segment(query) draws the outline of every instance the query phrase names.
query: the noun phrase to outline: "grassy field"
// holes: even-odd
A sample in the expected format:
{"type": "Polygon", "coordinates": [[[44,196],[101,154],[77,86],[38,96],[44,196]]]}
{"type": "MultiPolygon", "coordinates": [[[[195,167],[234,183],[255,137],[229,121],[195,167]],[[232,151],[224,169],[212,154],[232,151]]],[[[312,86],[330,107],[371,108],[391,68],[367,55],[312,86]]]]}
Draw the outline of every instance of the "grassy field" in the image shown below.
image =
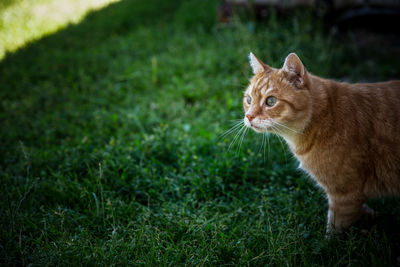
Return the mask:
{"type": "Polygon", "coordinates": [[[119,2],[89,14],[83,21],[34,42],[2,59],[0,63],[0,252],[0,265],[148,265],[152,266],[177,265],[264,265],[387,266],[399,264],[400,248],[400,208],[398,199],[371,200],[370,205],[381,213],[375,221],[361,221],[345,238],[324,239],[327,205],[323,194],[306,175],[296,169],[297,163],[281,140],[273,136],[269,137],[269,146],[263,146],[261,136],[251,132],[244,138],[240,149],[236,144],[227,150],[235,135],[220,136],[232,126],[232,121],[243,118],[241,103],[243,90],[251,73],[247,60],[248,52],[252,51],[270,65],[280,67],[289,52],[296,51],[313,74],[337,79],[374,81],[400,77],[399,52],[385,41],[362,44],[356,34],[334,36],[324,31],[320,22],[314,20],[308,12],[294,12],[285,16],[272,15],[263,23],[243,18],[228,26],[215,25],[216,1],[192,1],[132,0],[119,2]]]}

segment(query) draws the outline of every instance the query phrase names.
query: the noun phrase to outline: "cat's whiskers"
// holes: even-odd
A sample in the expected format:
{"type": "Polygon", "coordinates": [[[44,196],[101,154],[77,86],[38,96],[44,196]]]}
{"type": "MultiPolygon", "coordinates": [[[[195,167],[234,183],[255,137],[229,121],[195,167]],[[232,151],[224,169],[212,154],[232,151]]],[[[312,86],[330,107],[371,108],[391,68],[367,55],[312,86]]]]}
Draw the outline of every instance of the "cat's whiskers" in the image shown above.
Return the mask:
{"type": "MultiPolygon", "coordinates": [[[[262,150],[263,158],[263,162],[265,162],[266,147],[267,145],[267,157],[269,158],[270,149],[269,136],[269,132],[267,131],[262,133],[262,140],[261,145],[258,152],[259,154],[262,150]]],[[[261,120],[257,126],[260,128],[264,128],[266,129],[270,127],[271,128],[272,126],[270,121],[268,120],[261,120]]],[[[249,130],[252,127],[248,127],[249,130]]]]}
{"type": "MultiPolygon", "coordinates": [[[[284,153],[285,161],[287,164],[288,162],[286,152],[285,146],[284,145],[282,141],[282,137],[278,134],[276,134],[277,137],[280,143],[284,153]]],[[[273,125],[271,125],[271,129],[272,128],[278,132],[279,132],[279,129],[275,128],[277,127],[273,125]]]]}
{"type": "Polygon", "coordinates": [[[235,133],[234,137],[230,144],[229,143],[228,151],[236,144],[234,143],[238,143],[238,147],[236,153],[239,153],[244,139],[247,133],[249,128],[244,124],[244,120],[242,119],[238,119],[236,120],[230,120],[233,122],[233,126],[221,135],[220,138],[222,138],[230,134],[235,133]]]}
{"type": "Polygon", "coordinates": [[[261,145],[257,153],[260,153],[261,152],[264,145],[264,137],[265,137],[263,133],[262,135],[262,140],[261,145]]]}
{"type": "Polygon", "coordinates": [[[273,126],[271,122],[269,121],[271,120],[262,120],[259,123],[259,125],[256,125],[260,128],[262,128],[266,129],[265,133],[269,131],[267,129],[273,126]]]}
{"type": "Polygon", "coordinates": [[[262,141],[259,149],[257,153],[258,155],[258,153],[262,153],[263,158],[263,162],[265,162],[265,154],[266,138],[268,142],[269,142],[267,138],[267,133],[263,133],[261,134],[262,138],[261,136],[262,141]]]}
{"type": "Polygon", "coordinates": [[[239,122],[238,124],[234,126],[221,135],[221,138],[226,136],[227,135],[228,135],[234,132],[240,128],[240,126],[242,126],[239,122]]]}
{"type": "MultiPolygon", "coordinates": [[[[270,133],[266,132],[268,133],[265,133],[267,141],[267,150],[268,148],[267,154],[268,152],[267,156],[269,160],[270,148],[269,137],[270,133]]],[[[264,148],[264,162],[265,160],[265,146],[264,148]]]]}
{"type": "MultiPolygon", "coordinates": [[[[285,161],[286,162],[288,162],[286,152],[287,152],[283,143],[282,138],[279,133],[283,132],[276,126],[280,124],[279,123],[273,124],[276,122],[269,119],[265,119],[267,120],[261,120],[258,126],[269,130],[263,133],[262,134],[266,136],[267,143],[261,142],[263,143],[262,146],[264,146],[264,162],[265,160],[265,145],[269,146],[268,147],[268,152],[267,156],[269,157],[270,151],[269,133],[274,133],[277,137],[280,143],[284,153],[285,161]]],[[[295,130],[291,129],[292,130],[294,131],[295,130]]]]}
{"type": "MultiPolygon", "coordinates": [[[[238,146],[236,152],[236,153],[240,153],[241,147],[243,143],[245,137],[248,131],[252,127],[247,127],[244,123],[244,119],[238,119],[230,121],[233,122],[233,126],[221,135],[220,138],[222,138],[230,134],[235,133],[234,137],[230,144],[229,143],[228,152],[237,142],[238,146]]],[[[258,127],[272,130],[272,132],[278,135],[278,139],[281,145],[284,152],[285,160],[287,163],[287,157],[285,147],[282,141],[282,137],[279,134],[282,132],[283,128],[298,134],[303,134],[287,126],[270,119],[260,121],[258,127]]],[[[262,134],[262,139],[261,146],[259,152],[263,149],[263,160],[265,163],[265,158],[266,150],[265,146],[267,146],[267,155],[269,158],[270,151],[269,132],[267,131],[262,134]]]]}
{"type": "Polygon", "coordinates": [[[234,132],[239,129],[241,125],[245,123],[243,121],[242,119],[233,124],[233,126],[222,134],[221,135],[219,138],[222,138],[232,133],[233,132],[234,132]]]}
{"type": "MultiPolygon", "coordinates": [[[[265,164],[265,154],[266,150],[265,147],[268,146],[268,152],[269,150],[269,142],[267,133],[262,133],[262,140],[263,156],[263,161],[265,164]],[[268,145],[267,143],[268,141],[268,145]]],[[[269,156],[268,154],[267,156],[269,156]]]]}
{"type": "Polygon", "coordinates": [[[277,121],[271,119],[272,124],[276,124],[281,127],[285,128],[295,133],[303,135],[301,134],[304,134],[291,128],[287,126],[277,122],[277,121]]]}
{"type": "Polygon", "coordinates": [[[244,124],[244,123],[240,125],[239,129],[231,142],[228,148],[228,152],[232,146],[232,145],[236,144],[235,143],[238,139],[238,138],[247,127],[244,124]]]}
{"type": "Polygon", "coordinates": [[[240,149],[243,142],[243,140],[246,135],[249,128],[250,127],[245,127],[245,130],[242,132],[238,147],[237,153],[240,153],[240,149]]]}

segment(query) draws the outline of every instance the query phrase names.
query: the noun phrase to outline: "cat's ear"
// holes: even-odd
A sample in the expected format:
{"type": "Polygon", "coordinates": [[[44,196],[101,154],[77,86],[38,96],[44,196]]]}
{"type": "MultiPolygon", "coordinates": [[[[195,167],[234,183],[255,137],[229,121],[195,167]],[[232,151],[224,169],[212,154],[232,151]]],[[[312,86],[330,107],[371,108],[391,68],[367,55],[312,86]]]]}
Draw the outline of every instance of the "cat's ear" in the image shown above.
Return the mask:
{"type": "Polygon", "coordinates": [[[306,71],[304,66],[299,57],[294,53],[290,53],[286,58],[283,66],[283,70],[289,74],[289,80],[294,83],[297,87],[299,87],[304,83],[305,79],[306,71]]]}
{"type": "Polygon", "coordinates": [[[256,74],[264,72],[266,70],[267,66],[260,60],[251,52],[250,51],[249,57],[249,61],[252,68],[253,74],[256,74]]]}

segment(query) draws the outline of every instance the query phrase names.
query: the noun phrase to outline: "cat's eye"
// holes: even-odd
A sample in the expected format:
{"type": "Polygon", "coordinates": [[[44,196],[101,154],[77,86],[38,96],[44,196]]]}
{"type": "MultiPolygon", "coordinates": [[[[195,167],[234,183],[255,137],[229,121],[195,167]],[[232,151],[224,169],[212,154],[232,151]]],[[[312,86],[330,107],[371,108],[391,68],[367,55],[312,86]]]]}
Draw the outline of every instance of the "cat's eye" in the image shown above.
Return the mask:
{"type": "Polygon", "coordinates": [[[251,96],[247,96],[247,100],[246,100],[248,105],[252,104],[251,103],[251,99],[252,100],[251,96]]]}
{"type": "Polygon", "coordinates": [[[267,98],[266,101],[266,105],[270,107],[274,106],[276,104],[277,100],[277,98],[272,96],[271,96],[267,98]]]}

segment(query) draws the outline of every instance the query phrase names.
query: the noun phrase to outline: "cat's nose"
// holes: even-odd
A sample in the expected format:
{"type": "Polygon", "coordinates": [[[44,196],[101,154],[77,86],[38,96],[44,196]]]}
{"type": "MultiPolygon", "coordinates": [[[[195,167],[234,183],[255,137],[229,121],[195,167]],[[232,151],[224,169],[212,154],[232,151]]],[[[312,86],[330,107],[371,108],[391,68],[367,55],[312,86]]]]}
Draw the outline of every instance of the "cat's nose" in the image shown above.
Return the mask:
{"type": "Polygon", "coordinates": [[[250,122],[255,118],[255,117],[250,114],[246,114],[246,116],[250,122]]]}

